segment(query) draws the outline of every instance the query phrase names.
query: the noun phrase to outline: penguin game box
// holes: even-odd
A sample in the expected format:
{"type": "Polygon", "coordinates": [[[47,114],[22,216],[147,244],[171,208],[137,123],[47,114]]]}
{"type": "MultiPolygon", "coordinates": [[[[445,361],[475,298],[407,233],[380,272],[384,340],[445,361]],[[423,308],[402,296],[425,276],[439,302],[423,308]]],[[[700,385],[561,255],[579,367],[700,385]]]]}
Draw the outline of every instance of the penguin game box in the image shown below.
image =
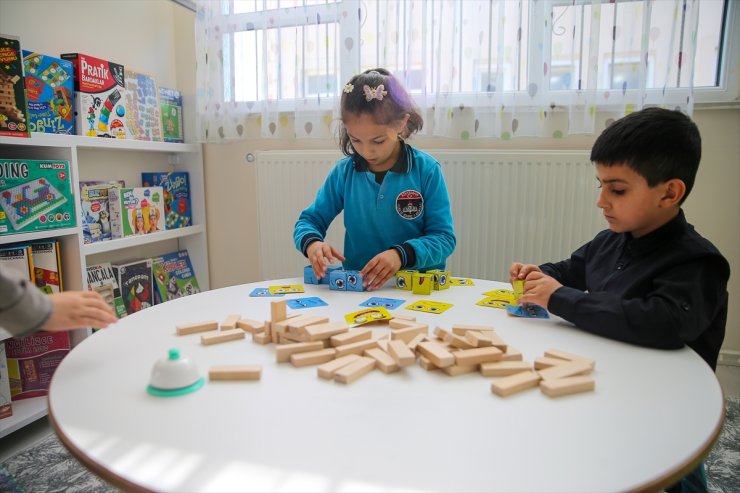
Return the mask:
{"type": "Polygon", "coordinates": [[[94,136],[123,139],[131,138],[131,133],[126,124],[126,91],[123,65],[77,53],[68,53],[60,55],[62,59],[72,61],[74,68],[75,107],[77,135],[94,136]]]}

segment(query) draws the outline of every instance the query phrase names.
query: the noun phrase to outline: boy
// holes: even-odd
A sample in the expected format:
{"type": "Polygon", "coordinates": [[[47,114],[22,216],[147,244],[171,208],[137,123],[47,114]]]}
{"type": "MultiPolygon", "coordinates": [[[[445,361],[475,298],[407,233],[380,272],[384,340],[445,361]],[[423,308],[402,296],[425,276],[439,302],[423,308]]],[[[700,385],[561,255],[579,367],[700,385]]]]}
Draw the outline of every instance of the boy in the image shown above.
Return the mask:
{"type": "MultiPolygon", "coordinates": [[[[525,279],[525,293],[518,302],[537,304],[588,332],[614,339],[644,346],[667,349],[679,348],[686,344],[695,351],[715,370],[719,351],[724,337],[728,300],[726,286],[730,272],[729,264],[716,248],[699,234],[686,221],[681,205],[691,191],[701,156],[701,139],[696,125],[681,112],[649,107],[620,119],[604,131],[595,142],[589,159],[594,162],[601,192],[596,204],[602,211],[610,227],[573,253],[568,260],[539,266],[514,263],[510,268],[510,279],[525,279]]],[[[700,491],[707,489],[701,466],[669,491],[700,491]]]]}

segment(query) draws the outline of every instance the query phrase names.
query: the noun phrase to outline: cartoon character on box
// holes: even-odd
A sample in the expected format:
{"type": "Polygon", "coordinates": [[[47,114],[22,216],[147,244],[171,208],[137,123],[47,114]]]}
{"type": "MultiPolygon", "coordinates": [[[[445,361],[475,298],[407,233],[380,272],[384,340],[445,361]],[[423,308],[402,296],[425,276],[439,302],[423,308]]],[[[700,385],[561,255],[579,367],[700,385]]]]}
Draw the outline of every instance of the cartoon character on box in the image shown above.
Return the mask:
{"type": "Polygon", "coordinates": [[[132,224],[134,224],[134,235],[141,235],[146,233],[144,217],[143,211],[137,208],[132,210],[132,224]]]}
{"type": "Polygon", "coordinates": [[[149,228],[147,232],[150,233],[158,232],[159,230],[157,225],[159,220],[160,215],[159,211],[154,207],[150,207],[148,213],[149,224],[149,228]]]}

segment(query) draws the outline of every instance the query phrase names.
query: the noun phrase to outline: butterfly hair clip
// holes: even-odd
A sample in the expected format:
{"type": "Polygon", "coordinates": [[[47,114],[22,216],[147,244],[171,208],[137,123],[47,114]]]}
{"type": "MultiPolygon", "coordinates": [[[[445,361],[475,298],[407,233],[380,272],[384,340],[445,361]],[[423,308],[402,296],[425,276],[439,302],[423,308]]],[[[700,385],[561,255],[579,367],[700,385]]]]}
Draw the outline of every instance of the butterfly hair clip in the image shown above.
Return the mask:
{"type": "Polygon", "coordinates": [[[349,83],[345,85],[343,89],[343,92],[349,94],[353,91],[354,87],[354,85],[350,83],[349,83]]]}
{"type": "Polygon", "coordinates": [[[376,99],[382,101],[384,96],[388,94],[384,89],[384,85],[380,84],[376,88],[372,88],[367,85],[363,85],[363,90],[365,97],[368,102],[376,99]]]}

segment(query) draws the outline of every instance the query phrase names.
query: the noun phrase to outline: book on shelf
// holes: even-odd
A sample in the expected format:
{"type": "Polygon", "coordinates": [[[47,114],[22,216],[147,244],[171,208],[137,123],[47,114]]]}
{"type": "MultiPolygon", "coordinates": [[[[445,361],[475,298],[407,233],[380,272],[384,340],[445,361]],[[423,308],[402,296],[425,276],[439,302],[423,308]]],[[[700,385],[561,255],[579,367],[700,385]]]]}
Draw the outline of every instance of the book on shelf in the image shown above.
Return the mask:
{"type": "Polygon", "coordinates": [[[117,279],[117,276],[110,262],[104,262],[99,264],[89,265],[86,269],[88,290],[98,292],[113,310],[118,318],[122,318],[127,315],[126,308],[121,297],[121,294],[117,279]]]}
{"type": "Polygon", "coordinates": [[[114,273],[117,277],[117,282],[119,286],[122,298],[127,314],[132,314],[147,308],[153,306],[154,302],[152,267],[152,262],[151,258],[142,259],[112,264],[114,273]]]}
{"type": "Polygon", "coordinates": [[[84,244],[87,244],[110,240],[112,237],[110,217],[109,198],[109,189],[115,187],[120,189],[125,186],[124,180],[113,180],[109,181],[80,181],[80,198],[82,217],[83,240],[84,244]]]}
{"type": "Polygon", "coordinates": [[[162,122],[163,138],[165,142],[171,142],[180,143],[184,142],[183,117],[183,106],[182,95],[179,90],[162,87],[160,87],[159,91],[160,109],[162,122]]]}
{"type": "Polygon", "coordinates": [[[8,367],[6,355],[6,351],[4,343],[0,341],[0,419],[12,416],[13,412],[12,409],[12,400],[10,390],[10,385],[8,367]]]}
{"type": "Polygon", "coordinates": [[[64,290],[63,289],[60,248],[58,240],[34,242],[30,244],[34,275],[34,281],[37,287],[48,294],[58,293],[64,290]]]}
{"type": "Polygon", "coordinates": [[[167,230],[185,227],[192,225],[192,214],[190,196],[189,172],[169,171],[171,172],[141,172],[142,185],[145,187],[162,186],[164,195],[164,203],[165,225],[167,230]]]}
{"type": "Polygon", "coordinates": [[[152,259],[152,267],[155,286],[155,304],[201,292],[187,249],[179,251],[173,252],[152,259]]]}
{"type": "Polygon", "coordinates": [[[70,61],[34,52],[23,50],[23,64],[25,76],[25,84],[29,116],[29,124],[31,132],[75,135],[74,105],[74,88],[73,65],[70,61]]]}
{"type": "Polygon", "coordinates": [[[126,119],[127,127],[134,139],[148,141],[162,141],[162,123],[160,115],[159,92],[158,86],[154,77],[125,68],[126,102],[127,106],[126,119]]]}
{"type": "Polygon", "coordinates": [[[165,230],[164,196],[162,187],[152,187],[118,188],[109,188],[108,195],[112,238],[115,239],[138,235],[148,234],[165,230]]]}
{"type": "Polygon", "coordinates": [[[21,44],[19,37],[10,35],[0,34],[0,136],[23,137],[30,137],[28,110],[24,80],[21,44]]]}

